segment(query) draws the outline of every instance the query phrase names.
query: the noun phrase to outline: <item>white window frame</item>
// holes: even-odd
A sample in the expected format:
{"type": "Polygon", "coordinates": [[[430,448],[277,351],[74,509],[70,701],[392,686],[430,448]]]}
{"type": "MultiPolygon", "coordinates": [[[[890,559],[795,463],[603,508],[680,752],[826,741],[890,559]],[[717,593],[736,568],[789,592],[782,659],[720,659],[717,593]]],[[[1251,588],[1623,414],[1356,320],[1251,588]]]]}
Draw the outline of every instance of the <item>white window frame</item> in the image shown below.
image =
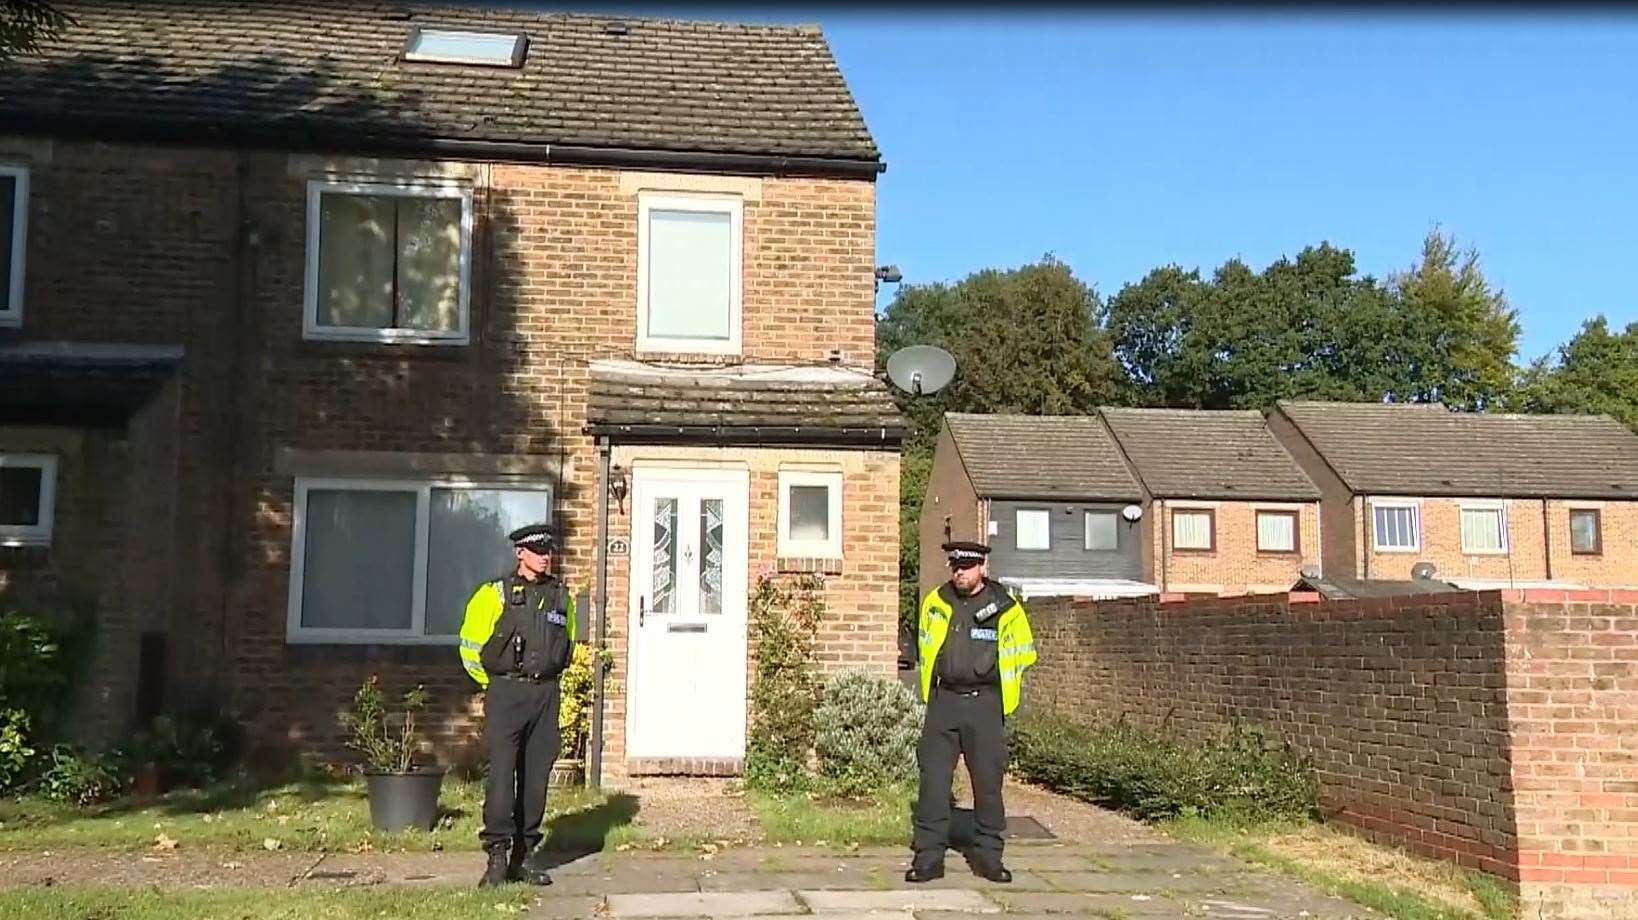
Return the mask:
{"type": "MultiPolygon", "coordinates": [[[[15,179],[14,212],[10,215],[12,235],[12,250],[10,256],[10,278],[6,279],[9,296],[7,309],[0,309],[0,328],[21,327],[23,317],[26,259],[27,220],[29,195],[29,169],[25,166],[12,163],[0,163],[0,175],[15,179]]],[[[0,219],[7,219],[7,215],[0,215],[0,219]]]]}
{"type": "Polygon", "coordinates": [[[407,39],[402,54],[403,61],[418,63],[451,64],[515,69],[521,67],[528,47],[526,34],[519,32],[496,32],[428,27],[415,27],[407,39]],[[418,39],[433,38],[470,39],[511,39],[512,45],[504,59],[439,54],[430,52],[412,50],[418,39]]]}
{"type": "Polygon", "coordinates": [[[743,199],[739,197],[639,193],[638,206],[637,313],[637,350],[659,352],[738,355],[742,352],[743,284],[743,199]],[[730,217],[730,271],[729,336],[726,341],[649,335],[649,279],[650,215],[653,210],[675,210],[708,213],[727,213],[730,217]]]}
{"type": "Polygon", "coordinates": [[[0,546],[11,547],[36,546],[49,546],[52,540],[55,504],[55,491],[58,460],[55,455],[34,453],[0,453],[0,467],[20,467],[35,468],[41,471],[40,493],[37,507],[39,523],[35,525],[10,525],[0,524],[0,546]]]}
{"type": "Polygon", "coordinates": [[[1050,531],[1052,510],[1039,508],[1016,508],[1014,512],[1014,546],[1018,551],[1029,552],[1040,552],[1051,551],[1051,536],[1050,531]],[[1023,544],[1022,539],[1024,532],[1022,522],[1025,514],[1043,516],[1046,522],[1041,532],[1045,538],[1045,543],[1038,546],[1033,545],[1027,546],[1023,544]]]}
{"type": "Polygon", "coordinates": [[[1121,521],[1119,513],[1111,510],[1085,510],[1083,520],[1083,550],[1090,552],[1118,552],[1120,548],[1119,530],[1121,521]],[[1094,516],[1106,516],[1113,519],[1114,523],[1115,546],[1106,549],[1102,548],[1095,548],[1091,546],[1091,521],[1094,516]]]}
{"type": "Polygon", "coordinates": [[[1506,500],[1482,501],[1469,501],[1458,502],[1458,528],[1463,554],[1480,556],[1506,555],[1510,550],[1508,506],[1506,500]],[[1468,511],[1498,512],[1500,546],[1496,548],[1472,548],[1468,546],[1463,518],[1468,511]]]}
{"type": "Polygon", "coordinates": [[[1423,523],[1421,502],[1413,499],[1372,499],[1368,504],[1370,519],[1371,538],[1373,551],[1380,553],[1416,553],[1421,551],[1423,523]],[[1378,507],[1392,509],[1408,509],[1412,512],[1414,527],[1414,540],[1411,546],[1398,547],[1382,545],[1374,513],[1378,507]]]}
{"type": "Polygon", "coordinates": [[[306,274],[303,321],[304,338],[312,340],[423,345],[467,345],[470,341],[470,303],[473,213],[473,191],[470,184],[452,180],[424,179],[389,181],[353,181],[337,179],[311,179],[308,184],[306,248],[306,274]],[[457,199],[461,202],[457,329],[445,332],[392,328],[320,325],[318,321],[319,277],[322,196],[327,193],[360,195],[457,199]]]}
{"type": "MultiPolygon", "coordinates": [[[[286,643],[291,644],[354,644],[455,646],[459,636],[426,635],[426,588],[430,535],[430,493],[435,489],[538,491],[548,494],[548,505],[555,512],[556,499],[550,482],[477,480],[457,476],[407,479],[347,477],[297,477],[295,481],[289,581],[288,588],[286,643]],[[412,566],[412,608],[410,629],[321,628],[303,626],[301,619],[302,581],[305,553],[307,495],[312,490],[416,492],[415,557],[412,566]]],[[[497,560],[498,569],[504,567],[507,560],[497,560]]]]}
{"type": "Polygon", "coordinates": [[[843,474],[839,471],[779,470],[778,477],[777,517],[777,554],[784,558],[841,559],[843,555],[842,522],[843,486],[843,474]],[[828,518],[829,540],[794,540],[789,535],[790,511],[789,489],[793,486],[822,486],[828,489],[828,518]]]}

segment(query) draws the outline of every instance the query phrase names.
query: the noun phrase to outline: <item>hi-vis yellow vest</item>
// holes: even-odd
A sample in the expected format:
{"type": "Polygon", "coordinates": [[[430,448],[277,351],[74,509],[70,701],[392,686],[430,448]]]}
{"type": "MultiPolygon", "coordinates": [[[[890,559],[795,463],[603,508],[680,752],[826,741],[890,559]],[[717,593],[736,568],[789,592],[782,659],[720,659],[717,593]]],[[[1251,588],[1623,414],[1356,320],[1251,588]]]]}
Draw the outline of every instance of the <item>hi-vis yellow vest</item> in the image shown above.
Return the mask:
{"type": "MultiPolygon", "coordinates": [[[[1023,606],[1013,597],[1010,605],[1000,613],[997,622],[998,662],[1004,715],[1010,715],[1017,709],[1021,696],[1021,680],[1024,670],[1035,663],[1037,658],[1032,635],[1023,606]]],[[[929,700],[934,667],[938,653],[946,638],[953,611],[936,589],[924,596],[920,609],[918,629],[918,645],[921,695],[924,701],[929,700]]]]}
{"type": "MultiPolygon", "coordinates": [[[[505,577],[480,585],[467,603],[460,633],[459,655],[466,672],[482,687],[487,687],[489,678],[481,662],[481,652],[484,645],[492,636],[495,626],[505,609],[504,588],[505,577]]],[[[575,595],[564,586],[566,610],[566,630],[571,644],[578,640],[575,595]]],[[[543,610],[547,595],[543,595],[539,604],[543,610]]]]}

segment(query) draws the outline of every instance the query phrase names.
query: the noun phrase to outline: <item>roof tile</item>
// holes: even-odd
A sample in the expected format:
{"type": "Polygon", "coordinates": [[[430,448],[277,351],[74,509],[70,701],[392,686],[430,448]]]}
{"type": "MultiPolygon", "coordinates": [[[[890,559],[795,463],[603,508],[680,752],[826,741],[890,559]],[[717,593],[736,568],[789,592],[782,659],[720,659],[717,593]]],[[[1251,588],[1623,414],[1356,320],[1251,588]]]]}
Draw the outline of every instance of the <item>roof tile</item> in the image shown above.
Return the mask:
{"type": "Polygon", "coordinates": [[[1160,498],[1243,499],[1304,501],[1319,499],[1319,491],[1267,429],[1263,416],[1258,411],[1106,408],[1101,411],[1146,488],[1160,498]]]}
{"type": "Polygon", "coordinates": [[[1063,416],[987,415],[947,413],[945,419],[972,483],[981,498],[1037,498],[1139,500],[1143,491],[1126,466],[1115,443],[1102,423],[1095,416],[1063,416]]]}

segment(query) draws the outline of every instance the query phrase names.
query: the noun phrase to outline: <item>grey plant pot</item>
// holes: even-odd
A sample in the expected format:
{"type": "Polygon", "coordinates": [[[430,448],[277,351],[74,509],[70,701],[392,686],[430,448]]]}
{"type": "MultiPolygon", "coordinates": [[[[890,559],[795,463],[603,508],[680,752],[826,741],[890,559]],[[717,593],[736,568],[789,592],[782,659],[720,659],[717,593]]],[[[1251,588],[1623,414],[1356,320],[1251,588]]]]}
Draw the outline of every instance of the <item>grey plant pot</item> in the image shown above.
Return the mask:
{"type": "Polygon", "coordinates": [[[365,777],[370,809],[372,826],[383,831],[396,831],[412,828],[430,831],[435,826],[438,816],[438,802],[445,770],[440,769],[427,769],[408,773],[365,772],[365,777]]]}

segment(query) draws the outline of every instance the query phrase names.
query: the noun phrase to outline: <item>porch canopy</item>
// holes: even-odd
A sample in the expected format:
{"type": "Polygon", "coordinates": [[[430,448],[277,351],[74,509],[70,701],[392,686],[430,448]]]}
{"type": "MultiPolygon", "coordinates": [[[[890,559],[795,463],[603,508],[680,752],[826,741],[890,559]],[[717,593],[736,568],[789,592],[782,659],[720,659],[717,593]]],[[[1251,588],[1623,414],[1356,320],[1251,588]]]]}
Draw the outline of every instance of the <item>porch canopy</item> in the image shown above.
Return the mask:
{"type": "Polygon", "coordinates": [[[906,427],[885,384],[867,372],[832,366],[749,365],[703,368],[651,365],[622,359],[591,362],[586,433],[622,442],[691,443],[731,446],[807,445],[897,450],[906,427]]]}
{"type": "Polygon", "coordinates": [[[175,372],[184,355],[181,345],[156,345],[45,341],[0,344],[0,425],[67,425],[96,428],[119,428],[156,393],[175,372]]]}

